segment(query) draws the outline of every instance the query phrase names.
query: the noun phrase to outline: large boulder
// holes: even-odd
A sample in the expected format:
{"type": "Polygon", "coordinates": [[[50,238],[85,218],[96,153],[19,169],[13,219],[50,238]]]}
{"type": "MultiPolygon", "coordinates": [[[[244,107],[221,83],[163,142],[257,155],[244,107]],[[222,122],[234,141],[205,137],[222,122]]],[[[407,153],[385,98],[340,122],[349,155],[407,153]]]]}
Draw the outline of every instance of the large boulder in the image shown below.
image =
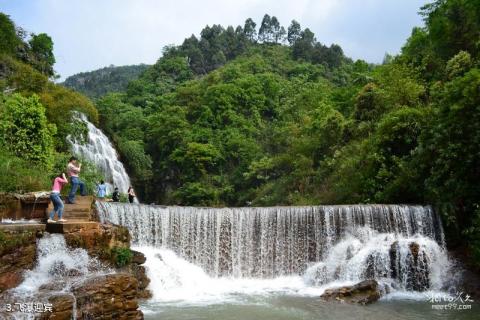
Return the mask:
{"type": "Polygon", "coordinates": [[[138,308],[138,303],[137,299],[138,281],[132,275],[119,273],[117,274],[112,274],[90,278],[84,282],[73,287],[72,291],[76,298],[77,308],[77,319],[143,319],[143,314],[138,308]]]}
{"type": "Polygon", "coordinates": [[[381,296],[378,283],[376,280],[366,280],[351,286],[347,286],[336,288],[328,289],[319,297],[323,300],[328,301],[344,302],[354,304],[368,304],[377,301],[381,296]]]}
{"type": "Polygon", "coordinates": [[[145,263],[146,262],[146,258],[144,254],[138,251],[132,250],[131,249],[132,257],[132,263],[134,263],[140,265],[145,263]]]}

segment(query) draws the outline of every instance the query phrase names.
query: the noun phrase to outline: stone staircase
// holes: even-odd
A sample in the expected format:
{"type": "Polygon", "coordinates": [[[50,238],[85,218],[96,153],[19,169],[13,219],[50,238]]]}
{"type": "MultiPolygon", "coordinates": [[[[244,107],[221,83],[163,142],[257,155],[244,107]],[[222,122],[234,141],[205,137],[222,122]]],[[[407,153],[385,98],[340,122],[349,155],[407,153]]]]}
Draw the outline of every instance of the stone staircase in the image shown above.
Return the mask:
{"type": "MultiPolygon", "coordinates": [[[[68,221],[63,222],[47,223],[46,231],[52,233],[65,233],[72,232],[79,229],[92,229],[100,227],[97,221],[92,221],[92,208],[94,200],[94,196],[77,196],[75,200],[76,204],[65,204],[63,215],[63,218],[68,221]]],[[[53,204],[50,204],[46,211],[47,219],[50,212],[53,208],[53,204]]],[[[58,218],[55,214],[54,220],[58,220],[58,218]]]]}

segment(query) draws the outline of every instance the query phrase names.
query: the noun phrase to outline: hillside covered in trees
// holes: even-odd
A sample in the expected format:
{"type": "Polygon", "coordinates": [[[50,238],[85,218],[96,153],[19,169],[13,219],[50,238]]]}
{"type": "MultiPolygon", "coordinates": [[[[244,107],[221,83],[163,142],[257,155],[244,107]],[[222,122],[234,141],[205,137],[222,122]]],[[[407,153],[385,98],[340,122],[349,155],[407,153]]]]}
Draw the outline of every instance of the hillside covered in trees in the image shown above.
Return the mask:
{"type": "Polygon", "coordinates": [[[340,46],[321,44],[309,29],[294,21],[285,29],[276,18],[266,14],[259,26],[250,18],[239,27],[206,26],[197,37],[193,35],[178,46],[166,47],[162,57],[136,80],[130,82],[125,92],[106,95],[97,104],[102,128],[113,138],[142,196],[146,201],[167,204],[213,206],[284,205],[362,203],[425,203],[434,205],[443,216],[451,244],[468,243],[480,259],[479,161],[480,157],[480,101],[479,36],[480,6],[477,1],[457,0],[439,0],[421,8],[426,26],[414,28],[398,56],[386,56],[383,65],[371,65],[361,60],[353,61],[344,55],[340,46]]]}
{"type": "Polygon", "coordinates": [[[475,260],[480,263],[480,49],[480,2],[472,0],[437,0],[420,9],[426,25],[414,28],[398,56],[386,56],[383,65],[373,65],[361,60],[354,61],[345,56],[340,46],[323,44],[312,31],[293,20],[288,27],[282,26],[276,17],[267,15],[258,24],[250,18],[238,27],[206,26],[197,37],[193,35],[179,45],[166,47],[161,58],[128,84],[123,92],[109,93],[96,100],[96,107],[85,97],[47,80],[54,74],[49,51],[40,54],[31,37],[25,37],[6,16],[2,16],[2,39],[0,127],[2,138],[2,156],[17,161],[19,169],[29,163],[54,169],[55,160],[67,151],[66,134],[81,134],[83,128],[71,123],[71,109],[84,112],[106,132],[114,142],[142,200],[162,204],[209,206],[251,206],[364,203],[411,203],[432,204],[442,216],[450,246],[462,245],[469,248],[475,260]],[[19,136],[25,119],[24,113],[39,114],[36,129],[19,136]]]}
{"type": "MultiPolygon", "coordinates": [[[[65,163],[71,155],[67,136],[85,138],[86,128],[84,124],[73,119],[73,111],[84,112],[94,123],[99,119],[95,105],[85,96],[59,85],[54,84],[52,80],[56,77],[53,67],[55,60],[53,53],[53,40],[46,34],[30,34],[17,25],[6,15],[0,12],[0,192],[25,192],[51,189],[51,178],[65,171],[65,163]]],[[[95,167],[85,162],[85,177],[90,186],[100,177],[95,167]]]]}
{"type": "Polygon", "coordinates": [[[113,66],[113,65],[89,72],[84,72],[73,75],[66,78],[62,85],[79,92],[93,99],[98,98],[110,92],[119,92],[125,90],[129,82],[136,78],[150,66],[143,64],[138,65],[122,66],[113,66]]]}

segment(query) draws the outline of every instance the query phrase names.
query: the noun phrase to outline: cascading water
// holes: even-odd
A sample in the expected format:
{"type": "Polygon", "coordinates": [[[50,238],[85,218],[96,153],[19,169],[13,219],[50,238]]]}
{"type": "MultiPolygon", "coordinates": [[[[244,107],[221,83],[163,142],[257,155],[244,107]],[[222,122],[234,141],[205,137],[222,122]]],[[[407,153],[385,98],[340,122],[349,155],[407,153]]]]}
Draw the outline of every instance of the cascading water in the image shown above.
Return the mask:
{"type": "MultiPolygon", "coordinates": [[[[79,248],[73,249],[69,249],[66,244],[64,236],[57,234],[48,234],[39,240],[37,251],[37,264],[35,268],[26,272],[24,281],[14,289],[15,293],[26,295],[36,294],[42,285],[49,284],[58,279],[65,280],[83,280],[87,276],[98,273],[100,274],[106,270],[99,261],[89,256],[86,250],[79,248]]],[[[68,291],[70,283],[65,283],[62,287],[62,291],[68,291]]]]}
{"type": "Polygon", "coordinates": [[[440,219],[429,206],[378,205],[249,208],[217,208],[167,207],[110,203],[97,203],[101,220],[123,225],[130,230],[134,244],[146,254],[155,297],[164,300],[179,296],[178,291],[203,297],[209,292],[196,292],[203,286],[217,292],[247,291],[261,288],[274,291],[287,288],[296,292],[319,292],[315,289],[374,278],[390,290],[411,291],[440,290],[446,288],[450,263],[444,245],[444,238],[440,219]]]}
{"type": "MultiPolygon", "coordinates": [[[[37,249],[37,260],[35,268],[25,272],[23,282],[15,288],[8,291],[5,297],[6,301],[26,304],[39,303],[44,304],[48,303],[48,299],[51,295],[64,294],[71,294],[73,299],[76,298],[69,292],[73,284],[79,283],[91,276],[107,274],[113,272],[104,266],[96,259],[89,256],[86,250],[79,248],[74,249],[68,248],[64,236],[59,234],[47,234],[38,240],[37,249]]],[[[21,312],[14,308],[15,312],[8,313],[14,319],[36,319],[41,314],[30,312],[21,312]]],[[[75,303],[72,310],[75,320],[75,303]]]]}
{"type": "Polygon", "coordinates": [[[84,114],[76,113],[75,116],[78,120],[83,122],[87,125],[88,133],[87,143],[83,144],[74,139],[69,138],[73,154],[86,159],[94,163],[99,170],[104,174],[108,188],[108,193],[112,192],[113,186],[118,187],[121,193],[126,193],[130,185],[130,179],[122,163],[118,158],[117,152],[105,134],[91,123],[84,114]]]}

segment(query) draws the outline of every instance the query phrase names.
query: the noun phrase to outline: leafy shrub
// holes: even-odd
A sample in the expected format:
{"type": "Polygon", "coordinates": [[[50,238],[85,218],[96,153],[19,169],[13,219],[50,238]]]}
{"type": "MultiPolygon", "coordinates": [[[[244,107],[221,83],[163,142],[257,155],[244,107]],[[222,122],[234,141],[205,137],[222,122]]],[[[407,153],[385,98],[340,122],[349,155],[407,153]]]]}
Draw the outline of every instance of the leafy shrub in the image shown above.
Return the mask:
{"type": "Polygon", "coordinates": [[[46,172],[43,166],[33,164],[29,161],[16,156],[4,149],[0,147],[0,191],[5,192],[18,192],[18,193],[42,190],[49,190],[51,182],[48,172],[46,172]]]}
{"type": "Polygon", "coordinates": [[[131,262],[133,255],[130,249],[125,247],[115,247],[111,249],[113,261],[117,267],[122,267],[127,265],[131,262]]]}
{"type": "Polygon", "coordinates": [[[53,153],[53,135],[56,131],[56,127],[48,123],[45,113],[45,109],[39,101],[38,96],[34,95],[27,99],[19,94],[15,94],[6,98],[5,101],[0,101],[0,144],[17,156],[30,161],[47,166],[51,164],[51,157],[53,153]]]}

